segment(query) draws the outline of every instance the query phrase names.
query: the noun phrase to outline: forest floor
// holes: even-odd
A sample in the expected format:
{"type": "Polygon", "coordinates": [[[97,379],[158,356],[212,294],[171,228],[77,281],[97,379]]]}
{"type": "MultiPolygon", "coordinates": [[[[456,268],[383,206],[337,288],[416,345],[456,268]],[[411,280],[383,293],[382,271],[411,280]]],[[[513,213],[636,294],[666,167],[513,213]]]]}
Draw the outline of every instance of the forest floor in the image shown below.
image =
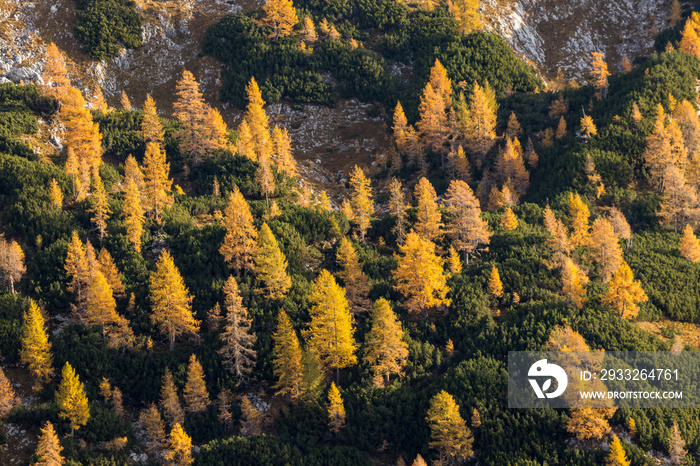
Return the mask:
{"type": "Polygon", "coordinates": [[[695,347],[695,349],[700,349],[700,325],[691,323],[673,321],[665,318],[661,320],[653,322],[637,322],[636,324],[640,329],[653,334],[665,341],[674,342],[677,336],[684,345],[695,347]],[[675,336],[671,338],[666,337],[672,332],[675,336]]]}

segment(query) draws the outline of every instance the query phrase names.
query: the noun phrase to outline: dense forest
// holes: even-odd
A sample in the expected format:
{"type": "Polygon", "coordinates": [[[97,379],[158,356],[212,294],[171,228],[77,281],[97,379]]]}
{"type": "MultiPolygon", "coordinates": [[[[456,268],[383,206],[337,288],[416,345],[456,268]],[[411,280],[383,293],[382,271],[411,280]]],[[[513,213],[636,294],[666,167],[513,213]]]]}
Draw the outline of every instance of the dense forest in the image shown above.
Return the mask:
{"type": "MultiPolygon", "coordinates": [[[[700,15],[685,11],[675,27],[659,34],[656,53],[617,65],[593,51],[588,81],[545,80],[499,37],[482,31],[475,0],[404,5],[393,0],[269,0],[260,11],[231,14],[209,28],[201,49],[222,62],[221,100],[240,106],[244,119],[229,129],[214,102],[206,102],[194,74],[183,69],[167,116],[151,96],[135,105],[124,92],[116,109],[108,106],[100,92],[88,100],[67,76],[65,56],[53,43],[46,48],[43,85],[0,83],[0,444],[7,443],[10,427],[24,431],[33,440],[23,448],[23,464],[78,465],[168,464],[179,465],[361,465],[368,464],[611,465],[695,464],[700,458],[700,412],[696,409],[508,409],[507,352],[524,350],[697,351],[680,326],[700,323],[700,242],[694,234],[700,220],[700,120],[697,109],[700,74],[700,15]],[[321,190],[302,178],[288,129],[272,124],[264,108],[271,103],[335,105],[348,97],[372,103],[393,136],[392,156],[376,166],[358,163],[335,190],[321,190]],[[661,322],[660,335],[643,325],[661,322]]],[[[111,58],[123,47],[139,47],[141,24],[131,1],[80,0],[75,33],[93,59],[111,58]]]]}

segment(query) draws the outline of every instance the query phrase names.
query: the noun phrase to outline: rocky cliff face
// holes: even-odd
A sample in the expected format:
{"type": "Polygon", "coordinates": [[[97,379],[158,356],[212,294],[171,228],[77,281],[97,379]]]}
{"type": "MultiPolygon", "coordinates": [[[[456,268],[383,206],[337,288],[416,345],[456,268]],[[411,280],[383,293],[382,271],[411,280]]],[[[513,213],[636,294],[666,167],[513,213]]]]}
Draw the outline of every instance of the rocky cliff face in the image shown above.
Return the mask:
{"type": "Polygon", "coordinates": [[[670,1],[660,0],[482,0],[482,9],[488,27],[503,36],[515,50],[521,53],[547,76],[555,76],[557,68],[561,68],[567,78],[583,79],[589,67],[591,51],[604,52],[611,71],[619,71],[622,59],[626,56],[631,60],[652,51],[655,37],[660,31],[670,26],[670,1]]]}

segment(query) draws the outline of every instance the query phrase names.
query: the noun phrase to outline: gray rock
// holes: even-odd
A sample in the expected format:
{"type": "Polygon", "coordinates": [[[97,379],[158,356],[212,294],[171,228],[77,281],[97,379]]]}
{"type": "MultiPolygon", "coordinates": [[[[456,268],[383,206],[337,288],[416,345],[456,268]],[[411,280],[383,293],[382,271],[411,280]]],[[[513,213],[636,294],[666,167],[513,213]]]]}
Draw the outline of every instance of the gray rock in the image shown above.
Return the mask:
{"type": "Polygon", "coordinates": [[[60,153],[63,149],[63,145],[57,137],[53,134],[51,134],[49,138],[49,141],[51,145],[53,145],[60,153]]]}
{"type": "Polygon", "coordinates": [[[5,77],[14,82],[18,82],[22,81],[27,82],[33,82],[39,85],[43,85],[44,83],[43,79],[38,71],[28,67],[19,67],[15,66],[7,72],[5,77]]]}
{"type": "Polygon", "coordinates": [[[13,82],[5,77],[0,77],[0,84],[5,84],[13,82]]]}

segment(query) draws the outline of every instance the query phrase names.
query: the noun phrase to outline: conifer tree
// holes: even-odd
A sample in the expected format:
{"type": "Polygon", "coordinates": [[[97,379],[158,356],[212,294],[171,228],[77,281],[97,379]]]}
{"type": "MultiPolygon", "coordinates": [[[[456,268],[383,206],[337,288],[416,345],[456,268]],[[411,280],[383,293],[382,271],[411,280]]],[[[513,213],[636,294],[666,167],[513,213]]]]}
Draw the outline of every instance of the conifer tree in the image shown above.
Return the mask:
{"type": "Polygon", "coordinates": [[[87,290],[90,284],[90,272],[85,249],[78,235],[77,231],[74,230],[69,244],[64,268],[70,278],[67,288],[69,292],[75,293],[79,309],[83,307],[87,296],[87,290]]]}
{"type": "Polygon", "coordinates": [[[121,390],[117,387],[115,387],[112,393],[111,401],[113,406],[114,412],[117,416],[122,418],[124,417],[123,396],[121,390]]]}
{"type": "Polygon", "coordinates": [[[24,254],[19,244],[15,241],[6,241],[0,233],[0,276],[4,277],[9,284],[11,293],[15,294],[15,283],[19,281],[26,272],[26,268],[24,260],[24,254]]]}
{"type": "Polygon", "coordinates": [[[350,184],[352,192],[352,198],[351,202],[354,216],[353,220],[358,223],[361,239],[364,242],[365,235],[370,225],[370,221],[374,211],[374,206],[372,196],[372,191],[369,179],[365,176],[364,171],[356,164],[350,176],[350,184]]]}
{"type": "Polygon", "coordinates": [[[188,412],[198,413],[204,411],[210,403],[209,397],[204,380],[203,368],[197,359],[194,353],[190,357],[187,369],[187,379],[184,391],[184,396],[186,408],[188,412]]]}
{"type": "Polygon", "coordinates": [[[157,143],[147,143],[143,164],[144,186],[144,202],[143,206],[145,211],[152,212],[156,221],[159,221],[163,208],[171,206],[174,201],[170,192],[172,181],[169,177],[170,164],[166,162],[166,157],[165,153],[157,143]]]}
{"type": "Polygon", "coordinates": [[[482,23],[478,9],[479,9],[479,0],[451,0],[448,4],[450,14],[451,13],[458,25],[458,29],[464,36],[482,27],[482,23]]]}
{"type": "Polygon", "coordinates": [[[135,158],[130,154],[127,158],[125,162],[125,166],[123,184],[126,187],[130,181],[134,181],[138,188],[142,194],[145,189],[145,185],[143,173],[137,162],[135,158]]]}
{"type": "Polygon", "coordinates": [[[271,161],[269,153],[266,151],[258,154],[258,169],[256,173],[256,180],[259,184],[261,188],[261,194],[265,196],[266,204],[269,204],[269,197],[274,193],[275,187],[271,161]]]}
{"type": "Polygon", "coordinates": [[[4,371],[0,367],[0,419],[4,418],[16,405],[21,405],[21,400],[16,394],[9,379],[5,375],[4,371]]]}
{"type": "Polygon", "coordinates": [[[33,465],[38,466],[62,466],[64,463],[64,459],[61,455],[63,448],[60,444],[59,439],[51,422],[47,421],[41,430],[41,434],[39,437],[36,452],[35,453],[39,460],[33,465]]]}
{"type": "Polygon", "coordinates": [[[162,146],[164,142],[164,133],[161,121],[158,115],[154,99],[148,94],[144,103],[143,112],[144,114],[141,126],[141,131],[145,143],[155,143],[162,146]]]}
{"type": "Polygon", "coordinates": [[[685,464],[687,455],[688,453],[685,447],[687,443],[682,439],[677,422],[674,421],[672,426],[670,439],[669,440],[669,455],[672,466],[679,466],[685,464]]]}
{"type": "Polygon", "coordinates": [[[566,229],[562,222],[556,218],[549,205],[547,205],[544,211],[544,221],[545,227],[550,236],[548,240],[548,244],[556,252],[556,260],[563,265],[563,260],[562,256],[569,256],[572,250],[572,246],[566,229]]]}
{"type": "Polygon", "coordinates": [[[297,400],[302,393],[303,373],[303,356],[299,340],[290,320],[285,311],[281,310],[278,316],[278,324],[273,337],[274,344],[273,355],[274,374],[277,379],[277,383],[275,385],[276,395],[288,395],[293,401],[297,400]]]}
{"type": "Polygon", "coordinates": [[[105,248],[102,248],[99,253],[97,260],[99,264],[99,268],[107,282],[111,288],[115,297],[124,298],[126,294],[126,290],[121,278],[120,272],[117,268],[111,255],[105,248]]]}
{"type": "Polygon", "coordinates": [[[563,138],[566,134],[566,122],[563,116],[561,116],[557,126],[557,129],[555,133],[555,139],[559,139],[563,138]]]}
{"type": "Polygon", "coordinates": [[[418,454],[412,464],[412,466],[429,466],[420,454],[418,454]]]}
{"type": "Polygon", "coordinates": [[[608,87],[608,78],[610,74],[606,62],[604,61],[603,54],[599,52],[591,52],[592,79],[594,87],[598,90],[599,99],[604,97],[608,87]]]}
{"type": "Polygon", "coordinates": [[[254,77],[252,77],[246,88],[248,103],[246,110],[245,119],[249,127],[250,133],[250,150],[254,155],[247,155],[254,160],[260,161],[261,157],[268,160],[271,149],[270,144],[270,137],[269,120],[264,109],[265,102],[262,98],[262,94],[254,77]]]}
{"type": "Polygon", "coordinates": [[[315,24],[310,16],[304,16],[304,39],[307,44],[312,44],[318,41],[318,37],[318,33],[317,35],[315,24]]]}
{"type": "Polygon", "coordinates": [[[609,211],[609,220],[613,226],[614,230],[616,234],[619,238],[627,241],[628,247],[630,246],[632,234],[631,228],[624,215],[619,209],[615,207],[611,207],[609,211]]]}
{"type": "Polygon", "coordinates": [[[144,211],[141,202],[141,196],[137,184],[131,179],[126,186],[124,205],[122,215],[127,232],[127,238],[138,253],[141,249],[141,237],[143,233],[144,211]]]}
{"type": "Polygon", "coordinates": [[[400,154],[407,152],[408,144],[408,137],[406,133],[408,125],[407,119],[400,101],[397,101],[393,116],[393,124],[392,129],[396,146],[400,154]]]}
{"type": "Polygon", "coordinates": [[[86,318],[87,324],[101,327],[103,338],[106,337],[108,328],[112,326],[118,326],[123,318],[116,311],[116,303],[114,299],[112,290],[101,271],[96,271],[88,293],[86,318]]]}
{"type": "Polygon", "coordinates": [[[586,292],[585,286],[588,282],[588,279],[584,272],[569,258],[565,257],[562,269],[563,293],[565,297],[569,300],[570,304],[579,309],[582,308],[586,292]]]}
{"type": "Polygon", "coordinates": [[[345,426],[346,414],[341,395],[335,383],[332,382],[329,390],[328,399],[329,404],[328,409],[329,428],[335,434],[339,433],[341,429],[345,426]]]}
{"type": "Polygon", "coordinates": [[[405,305],[412,314],[425,313],[428,309],[450,304],[450,300],[446,298],[448,290],[447,279],[443,269],[443,260],[435,254],[435,246],[432,242],[421,237],[412,231],[406,237],[405,245],[399,246],[398,268],[391,273],[396,281],[395,289],[406,297],[405,305]]]}
{"type": "Polygon", "coordinates": [[[337,284],[331,273],[324,269],[313,282],[313,291],[309,299],[313,305],[309,311],[311,318],[310,326],[305,332],[307,346],[314,355],[324,370],[328,371],[334,369],[339,373],[339,369],[351,366],[357,363],[355,352],[357,348],[354,338],[353,320],[345,294],[345,290],[337,284]]]}
{"type": "Polygon", "coordinates": [[[192,445],[191,439],[183,429],[180,423],[176,423],[171,431],[168,443],[168,448],[163,458],[171,465],[176,466],[188,466],[192,464],[194,460],[191,455],[192,445]]]}
{"type": "Polygon", "coordinates": [[[505,230],[510,231],[515,230],[518,226],[518,219],[516,215],[515,215],[510,207],[507,207],[501,220],[501,224],[505,230]]]}
{"type": "Polygon", "coordinates": [[[337,274],[344,284],[347,292],[348,299],[352,307],[352,312],[357,313],[369,311],[370,304],[368,299],[369,287],[369,282],[367,277],[362,270],[362,266],[359,261],[359,255],[348,238],[342,237],[337,251],[336,260],[341,269],[337,274]]]}
{"type": "Polygon", "coordinates": [[[665,171],[664,178],[663,197],[659,214],[667,224],[672,225],[676,234],[680,225],[691,221],[695,223],[700,215],[698,211],[698,195],[694,188],[687,184],[684,174],[674,165],[669,165],[665,171]]]}
{"type": "Polygon", "coordinates": [[[477,160],[478,164],[482,163],[486,154],[491,148],[495,142],[496,138],[495,127],[496,129],[496,113],[498,107],[495,100],[495,96],[488,86],[482,87],[477,83],[475,83],[469,100],[468,111],[459,118],[470,149],[478,156],[477,160]]]}
{"type": "Polygon", "coordinates": [[[234,148],[229,137],[229,131],[227,126],[218,110],[207,106],[204,119],[204,124],[202,138],[202,142],[207,150],[231,150],[234,148]]]}
{"type": "Polygon", "coordinates": [[[274,152],[273,160],[276,166],[278,172],[284,173],[288,177],[293,178],[298,176],[297,165],[292,153],[291,139],[286,128],[280,128],[279,126],[275,126],[271,135],[274,152]]]}
{"type": "Polygon", "coordinates": [[[573,246],[581,246],[588,245],[590,241],[589,222],[590,212],[587,205],[583,201],[579,194],[570,193],[568,199],[569,222],[571,230],[571,235],[570,239],[573,246]]]}
{"type": "Polygon", "coordinates": [[[489,292],[496,297],[499,298],[503,296],[503,288],[499,272],[496,266],[493,265],[489,276],[488,283],[489,292]]]}
{"type": "Polygon", "coordinates": [[[636,102],[633,102],[632,110],[631,111],[631,115],[630,115],[635,124],[637,124],[642,120],[642,116],[638,106],[636,102]]]}
{"type": "Polygon", "coordinates": [[[374,302],[371,319],[371,328],[365,339],[365,355],[363,359],[371,365],[374,376],[374,384],[377,388],[389,383],[391,374],[400,375],[408,355],[408,345],[403,339],[404,333],[401,325],[387,300],[382,298],[374,302]]]}
{"type": "Polygon", "coordinates": [[[58,209],[62,209],[63,203],[63,193],[58,183],[55,178],[52,178],[49,189],[49,199],[52,205],[58,209]]]}
{"type": "Polygon", "coordinates": [[[188,334],[196,336],[199,330],[199,323],[193,316],[191,304],[193,298],[189,293],[183,279],[174,263],[173,259],[169,252],[163,251],[156,265],[156,270],[150,280],[150,297],[152,305],[152,319],[159,327],[160,332],[168,336],[170,344],[170,350],[174,349],[175,339],[182,334],[188,334]]]}
{"type": "Polygon", "coordinates": [[[700,57],[700,39],[697,33],[697,26],[692,18],[688,18],[684,26],[681,36],[681,40],[678,45],[679,50],[687,54],[697,58],[700,57]]]}
{"type": "Polygon", "coordinates": [[[597,261],[601,268],[601,278],[606,284],[622,262],[622,249],[619,244],[619,239],[611,222],[603,218],[597,218],[593,223],[591,231],[591,245],[593,249],[592,254],[593,259],[597,261]]]}
{"type": "Polygon", "coordinates": [[[683,232],[680,242],[680,253],[682,257],[691,262],[695,263],[700,262],[700,242],[693,232],[693,229],[690,224],[687,224],[683,232]]]}
{"type": "Polygon", "coordinates": [[[44,318],[39,308],[33,300],[30,300],[29,309],[24,313],[21,331],[21,340],[20,359],[23,364],[27,365],[30,372],[34,379],[34,388],[37,392],[48,381],[53,372],[52,365],[51,343],[49,342],[48,335],[44,318]]]}
{"type": "Polygon", "coordinates": [[[172,374],[167,366],[163,378],[160,396],[160,402],[167,418],[171,424],[180,423],[184,422],[184,413],[182,409],[177,391],[172,374]]]}
{"type": "Polygon", "coordinates": [[[424,145],[437,152],[442,152],[443,146],[446,140],[449,128],[448,121],[448,116],[446,111],[449,104],[444,98],[439,89],[434,88],[434,84],[431,79],[426,85],[420,98],[420,103],[419,108],[420,118],[416,125],[421,135],[424,145]]]}
{"type": "Polygon", "coordinates": [[[450,272],[453,274],[458,274],[462,272],[462,265],[460,257],[454,247],[450,246],[449,251],[448,261],[450,272]]]}
{"type": "Polygon", "coordinates": [[[253,271],[253,258],[256,248],[256,240],[258,235],[253,224],[253,218],[249,206],[236,185],[230,194],[228,204],[224,212],[223,223],[226,233],[224,240],[219,250],[227,263],[240,277],[240,272],[253,271]]]}
{"type": "Polygon", "coordinates": [[[82,426],[86,425],[90,415],[87,397],[83,386],[74,370],[67,361],[62,370],[62,379],[58,387],[56,394],[56,399],[59,409],[59,417],[63,419],[68,419],[71,427],[71,435],[82,426]]]}
{"type": "Polygon", "coordinates": [[[183,70],[182,78],[176,83],[177,93],[177,99],[173,106],[175,115],[182,124],[183,129],[176,134],[180,139],[180,151],[189,156],[193,165],[199,164],[207,148],[207,144],[202,144],[202,135],[205,134],[209,109],[200,90],[199,85],[190,71],[183,70]]]}
{"type": "Polygon", "coordinates": [[[514,139],[518,137],[522,132],[522,128],[514,112],[511,112],[510,116],[509,116],[507,124],[506,133],[507,137],[514,139]]]}
{"type": "Polygon", "coordinates": [[[608,284],[608,289],[606,294],[603,298],[603,302],[609,305],[619,313],[620,317],[625,318],[633,318],[639,313],[639,307],[637,303],[646,302],[648,298],[641,286],[639,282],[634,280],[633,274],[630,268],[624,260],[613,276],[608,284]]]}
{"type": "Polygon", "coordinates": [[[244,395],[241,400],[241,425],[240,432],[242,436],[255,436],[260,434],[262,430],[262,417],[258,409],[254,407],[249,398],[250,397],[244,395]]]}
{"type": "Polygon", "coordinates": [[[132,111],[132,106],[130,100],[128,96],[124,90],[122,90],[120,96],[120,104],[124,110],[128,111],[132,111]]]}
{"type": "Polygon", "coordinates": [[[507,183],[510,179],[510,184],[518,198],[524,195],[529,186],[529,174],[526,170],[522,156],[516,148],[514,142],[509,138],[507,138],[505,148],[500,152],[496,162],[496,170],[497,180],[502,183],[507,183]]]}
{"type": "Polygon", "coordinates": [[[146,450],[153,459],[159,459],[166,445],[166,437],[164,424],[159,411],[155,404],[151,403],[148,408],[141,411],[139,418],[139,422],[144,429],[147,437],[146,450]]]}
{"type": "Polygon", "coordinates": [[[266,14],[259,23],[260,26],[272,28],[273,32],[270,36],[276,39],[291,35],[294,27],[298,22],[298,18],[291,0],[266,0],[263,10],[266,14]]]}
{"type": "Polygon", "coordinates": [[[609,445],[609,452],[606,458],[606,466],[630,466],[630,462],[626,456],[624,449],[618,436],[614,435],[612,440],[609,445]]]}
{"type": "Polygon", "coordinates": [[[481,426],[481,419],[480,414],[477,408],[474,408],[472,412],[471,423],[472,428],[477,428],[481,426]]]}
{"type": "Polygon", "coordinates": [[[443,225],[441,221],[441,214],[438,208],[437,199],[437,195],[432,185],[427,178],[422,177],[416,185],[414,195],[417,202],[417,221],[414,226],[415,232],[422,237],[431,241],[438,239],[441,235],[443,225]]]}
{"type": "Polygon", "coordinates": [[[406,205],[402,183],[395,178],[393,178],[389,187],[390,194],[389,205],[389,212],[395,219],[395,224],[392,230],[392,232],[396,235],[398,244],[402,244],[406,233],[407,219],[406,205]]]}
{"type": "Polygon", "coordinates": [[[230,276],[225,283],[223,289],[225,297],[226,317],[226,324],[220,337],[224,345],[219,351],[222,357],[223,363],[239,379],[247,377],[255,365],[257,353],[253,348],[256,341],[256,335],[251,330],[252,320],[248,314],[247,308],[242,305],[242,299],[239,293],[238,285],[235,278],[230,276]]]}
{"type": "Polygon", "coordinates": [[[448,228],[449,233],[453,240],[453,246],[464,254],[465,261],[468,265],[469,255],[473,253],[480,244],[488,244],[491,236],[486,222],[481,219],[481,211],[479,203],[468,184],[460,180],[454,180],[450,184],[444,200],[447,209],[451,216],[448,228]]]}
{"type": "Polygon", "coordinates": [[[581,120],[581,134],[584,138],[589,139],[597,134],[598,134],[598,130],[593,122],[593,117],[592,119],[589,115],[585,115],[581,120]]]}
{"type": "Polygon", "coordinates": [[[459,407],[452,396],[444,390],[432,397],[426,419],[430,427],[431,435],[430,447],[438,451],[441,463],[448,461],[462,461],[472,456],[473,435],[459,412],[459,407]]]}
{"type": "Polygon", "coordinates": [[[254,264],[254,270],[258,279],[263,285],[263,292],[273,300],[278,300],[282,298],[291,287],[291,279],[287,273],[287,261],[279,247],[278,243],[267,223],[263,223],[258,234],[256,251],[253,256],[254,264]]]}
{"type": "Polygon", "coordinates": [[[67,72],[65,60],[63,54],[55,44],[56,43],[50,42],[46,49],[46,61],[43,68],[43,80],[49,95],[56,95],[61,93],[61,88],[69,85],[69,81],[67,77],[67,72]]]}
{"type": "Polygon", "coordinates": [[[220,423],[224,426],[224,429],[228,429],[231,423],[233,416],[230,409],[231,399],[231,392],[227,389],[222,389],[217,397],[217,405],[219,409],[218,419],[220,423]]]}
{"type": "Polygon", "coordinates": [[[93,178],[93,191],[90,198],[91,204],[89,211],[93,213],[94,215],[91,220],[99,232],[100,242],[101,246],[105,237],[108,236],[107,231],[107,222],[112,211],[109,205],[109,198],[100,176],[99,175],[93,178]]]}

